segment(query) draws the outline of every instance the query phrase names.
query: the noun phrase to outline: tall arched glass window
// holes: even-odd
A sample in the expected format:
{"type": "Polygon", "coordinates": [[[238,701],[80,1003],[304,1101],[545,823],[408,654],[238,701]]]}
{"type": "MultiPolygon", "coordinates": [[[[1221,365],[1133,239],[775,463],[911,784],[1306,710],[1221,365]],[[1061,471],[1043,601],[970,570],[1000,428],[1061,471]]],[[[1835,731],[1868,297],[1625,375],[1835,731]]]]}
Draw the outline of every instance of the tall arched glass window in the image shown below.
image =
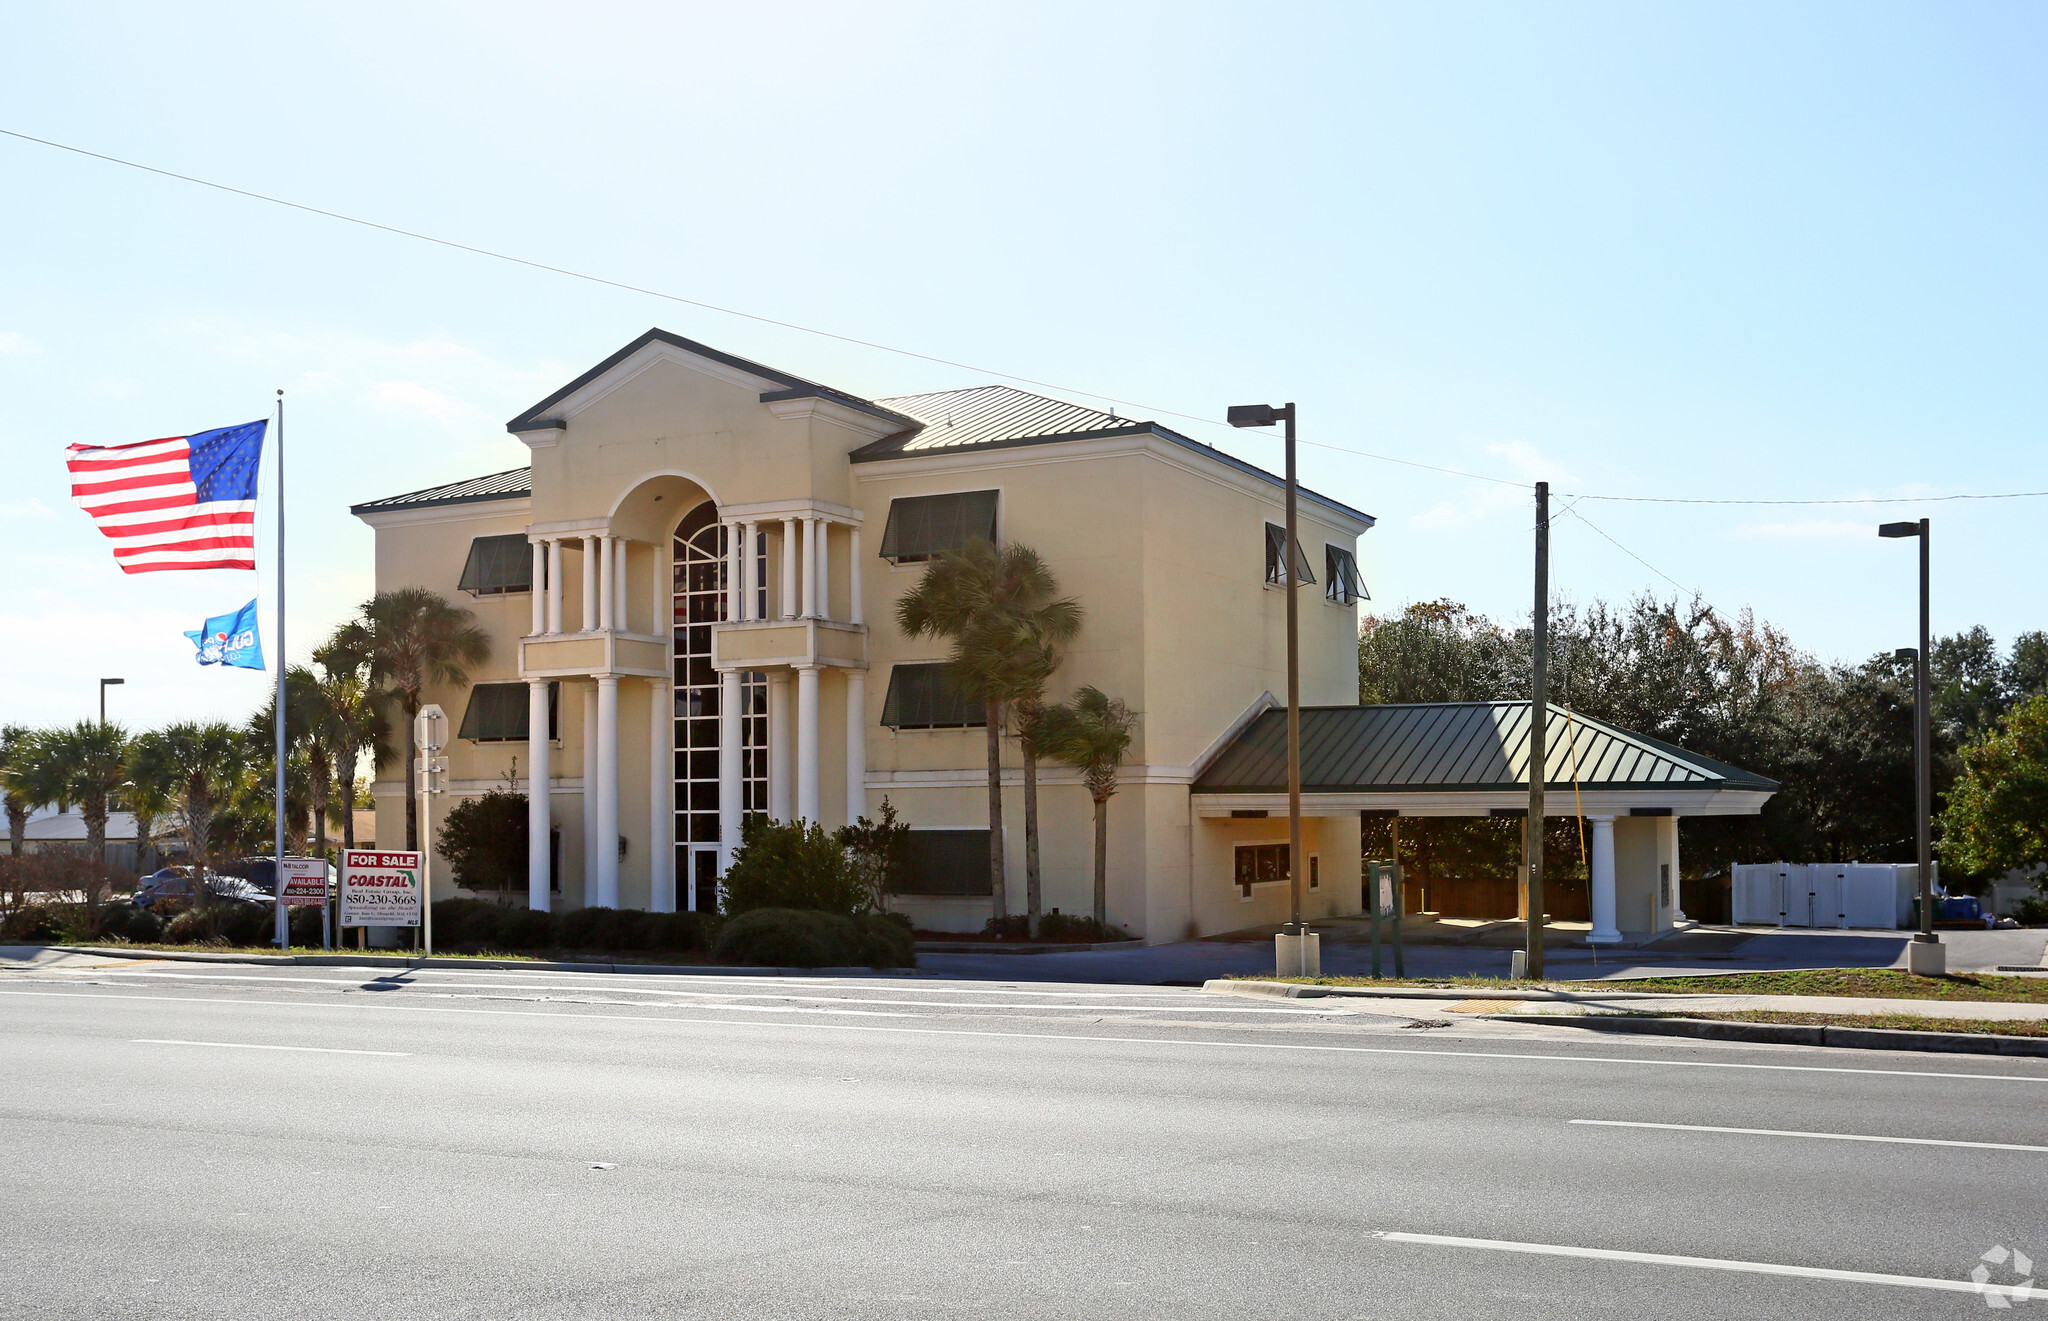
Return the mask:
{"type": "MultiPolygon", "coordinates": [[[[715,505],[706,500],[686,515],[675,531],[673,557],[673,656],[675,691],[675,830],[679,907],[703,909],[716,908],[716,858],[719,824],[719,676],[712,666],[712,625],[727,618],[727,529],[716,521],[715,505]]],[[[766,674],[746,671],[741,682],[742,786],[744,815],[767,811],[767,721],[766,674]]]]}

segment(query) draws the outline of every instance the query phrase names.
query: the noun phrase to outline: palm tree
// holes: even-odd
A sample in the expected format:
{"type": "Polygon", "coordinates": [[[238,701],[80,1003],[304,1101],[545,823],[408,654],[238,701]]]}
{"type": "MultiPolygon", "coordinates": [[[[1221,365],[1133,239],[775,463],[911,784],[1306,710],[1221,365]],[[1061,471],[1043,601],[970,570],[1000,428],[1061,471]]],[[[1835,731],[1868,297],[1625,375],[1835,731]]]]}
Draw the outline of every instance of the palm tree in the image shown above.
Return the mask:
{"type": "Polygon", "coordinates": [[[19,857],[23,850],[27,818],[37,803],[28,795],[29,789],[25,772],[28,766],[27,751],[34,734],[28,728],[17,725],[0,726],[0,800],[4,800],[9,836],[10,856],[19,857]]]}
{"type": "MultiPolygon", "coordinates": [[[[325,857],[324,813],[331,782],[332,755],[320,736],[324,703],[318,680],[307,666],[288,666],[285,678],[286,739],[286,844],[292,855],[304,855],[307,833],[313,833],[318,843],[314,856],[325,857]]],[[[273,691],[262,709],[252,716],[246,730],[252,749],[252,760],[274,785],[275,771],[275,724],[276,696],[273,691]]]]}
{"type": "MultiPolygon", "coordinates": [[[[1049,659],[1044,652],[1075,635],[1080,627],[1081,609],[1071,598],[1058,598],[1056,580],[1037,552],[1016,543],[1002,548],[977,538],[959,550],[935,555],[916,587],[897,603],[897,624],[906,635],[944,637],[953,641],[952,669],[956,683],[984,704],[987,750],[991,884],[996,918],[1008,916],[1002,828],[1001,739],[1006,704],[1043,686],[1042,674],[1033,685],[1029,677],[1049,659]]],[[[1035,852],[1035,812],[1027,813],[1027,863],[1035,852]]],[[[1035,762],[1027,762],[1029,808],[1035,809],[1035,762]]]]}
{"type": "MultiPolygon", "coordinates": [[[[216,814],[232,806],[249,779],[250,763],[246,738],[241,730],[222,722],[181,722],[139,737],[132,764],[139,779],[169,784],[169,797],[183,819],[189,855],[196,876],[204,877],[212,856],[212,837],[216,814]]],[[[201,884],[195,887],[195,901],[203,903],[210,892],[201,884]]]]}
{"type": "Polygon", "coordinates": [[[27,748],[26,787],[43,802],[54,801],[64,807],[76,802],[85,827],[88,856],[93,866],[104,871],[106,830],[111,801],[127,784],[128,736],[121,727],[89,720],[67,728],[44,731],[30,739],[27,748]]]}
{"type": "Polygon", "coordinates": [[[1054,601],[1044,609],[1016,617],[1000,618],[972,632],[958,647],[954,667],[960,682],[970,691],[1000,697],[1012,716],[1023,764],[1026,864],[1026,901],[1029,935],[1038,936],[1043,912],[1040,854],[1037,771],[1042,747],[1040,727],[1045,685],[1060,661],[1060,647],[1078,632],[1081,612],[1071,601],[1054,601]]]}
{"type": "Polygon", "coordinates": [[[131,740],[129,747],[128,782],[121,795],[121,803],[134,817],[136,824],[136,860],[138,869],[145,869],[145,860],[155,848],[156,825],[175,808],[175,779],[161,763],[147,761],[139,754],[149,736],[145,734],[131,740]]]}
{"type": "Polygon", "coordinates": [[[379,710],[366,671],[367,665],[343,647],[339,631],[334,639],[312,654],[322,673],[318,681],[321,697],[317,738],[331,752],[334,780],[340,790],[339,820],[344,850],[354,848],[354,811],[359,757],[367,750],[374,761],[383,754],[388,724],[379,710]]]}
{"type": "Polygon", "coordinates": [[[401,772],[406,785],[406,849],[418,850],[418,812],[416,779],[412,770],[416,757],[414,720],[423,704],[422,692],[429,683],[460,687],[468,684],[467,666],[482,664],[490,655],[490,637],[472,622],[474,615],[424,587],[410,587],[381,592],[362,606],[359,619],[341,627],[331,645],[344,661],[353,660],[366,664],[373,684],[386,688],[405,715],[405,758],[401,772]]]}
{"type": "Polygon", "coordinates": [[[1039,737],[1045,753],[1080,770],[1094,803],[1094,916],[1098,925],[1106,925],[1107,804],[1118,788],[1117,768],[1131,746],[1134,715],[1124,703],[1089,685],[1078,690],[1070,704],[1046,708],[1041,716],[1039,737]]]}

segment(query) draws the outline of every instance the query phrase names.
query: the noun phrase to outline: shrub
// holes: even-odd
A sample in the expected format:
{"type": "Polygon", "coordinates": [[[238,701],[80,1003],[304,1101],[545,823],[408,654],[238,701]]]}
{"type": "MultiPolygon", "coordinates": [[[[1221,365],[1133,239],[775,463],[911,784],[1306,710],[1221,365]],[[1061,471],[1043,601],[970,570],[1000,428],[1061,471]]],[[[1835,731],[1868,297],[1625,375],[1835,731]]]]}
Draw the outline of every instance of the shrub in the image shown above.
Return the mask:
{"type": "Polygon", "coordinates": [[[896,913],[871,913],[858,916],[854,919],[861,933],[860,949],[854,963],[877,969],[912,967],[916,963],[914,939],[908,919],[896,913]]]}
{"type": "MultiPolygon", "coordinates": [[[[1116,926],[1098,923],[1091,915],[1063,914],[1055,911],[1041,915],[1039,939],[1047,941],[1074,942],[1095,942],[1132,939],[1128,932],[1116,926]]],[[[984,923],[983,934],[1003,940],[1029,940],[1028,914],[1013,914],[1002,918],[990,918],[984,923]]]]}
{"type": "Polygon", "coordinates": [[[815,823],[780,823],[757,817],[746,822],[741,843],[724,878],[724,913],[735,915],[762,908],[808,910],[848,916],[868,909],[868,893],[861,868],[854,862],[844,844],[815,823]]]}
{"type": "Polygon", "coordinates": [[[1064,914],[1055,911],[1041,916],[1040,938],[1049,941],[1099,942],[1132,939],[1129,933],[1118,927],[1098,922],[1092,915],[1064,914]]]}
{"type": "Polygon", "coordinates": [[[291,944],[300,947],[319,948],[322,936],[322,922],[323,910],[320,906],[303,905],[290,907],[288,911],[288,937],[291,944]]]}
{"type": "Polygon", "coordinates": [[[493,903],[472,899],[459,898],[435,902],[432,908],[436,946],[473,949],[502,944],[502,932],[513,911],[493,903]]]}
{"type": "Polygon", "coordinates": [[[452,807],[438,833],[439,852],[448,860],[456,883],[464,888],[486,891],[499,891],[525,887],[527,880],[529,825],[527,797],[500,788],[452,807]]]}
{"type": "Polygon", "coordinates": [[[65,926],[64,915],[55,905],[32,904],[13,911],[0,921],[0,941],[25,944],[45,944],[54,942],[62,938],[65,926]]]}
{"type": "Polygon", "coordinates": [[[852,917],[806,909],[756,908],[724,921],[715,943],[715,954],[725,960],[775,966],[803,967],[862,966],[885,968],[912,966],[916,960],[909,924],[893,915],[863,914],[852,917]]]}
{"type": "Polygon", "coordinates": [[[170,943],[199,943],[250,946],[267,944],[272,940],[274,919],[272,910],[253,904],[237,902],[218,902],[185,910],[172,919],[164,935],[170,943]]]}
{"type": "Polygon", "coordinates": [[[2035,926],[2048,925],[2048,898],[2030,897],[2021,901],[2013,907],[2011,915],[2024,926],[2035,926]]]}
{"type": "Polygon", "coordinates": [[[587,907],[555,915],[554,938],[557,946],[566,949],[595,949],[598,935],[608,924],[609,917],[615,910],[602,907],[587,907]]]}
{"type": "Polygon", "coordinates": [[[553,948],[556,942],[556,916],[550,912],[528,909],[506,911],[491,946],[509,951],[521,951],[553,948]]]}
{"type": "Polygon", "coordinates": [[[710,944],[709,936],[716,923],[715,915],[696,912],[676,912],[654,915],[655,941],[648,947],[655,950],[676,952],[697,951],[708,951],[710,944]]]}
{"type": "Polygon", "coordinates": [[[868,906],[877,911],[886,911],[889,897],[906,878],[909,865],[909,826],[899,820],[897,811],[885,795],[875,821],[863,816],[852,824],[841,828],[834,837],[845,848],[856,874],[867,893],[868,906]]]}
{"type": "Polygon", "coordinates": [[[165,921],[152,910],[129,903],[117,903],[108,904],[102,911],[97,934],[99,938],[142,944],[160,942],[164,936],[165,921]]]}

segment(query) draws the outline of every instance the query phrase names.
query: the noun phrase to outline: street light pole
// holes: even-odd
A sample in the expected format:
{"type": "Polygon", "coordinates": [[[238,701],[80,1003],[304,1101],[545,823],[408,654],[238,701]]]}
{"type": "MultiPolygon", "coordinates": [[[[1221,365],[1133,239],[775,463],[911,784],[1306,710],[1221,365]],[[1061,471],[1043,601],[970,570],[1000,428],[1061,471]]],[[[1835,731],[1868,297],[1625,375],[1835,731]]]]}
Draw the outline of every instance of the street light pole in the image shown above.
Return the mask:
{"type": "Polygon", "coordinates": [[[1281,584],[1286,593],[1287,776],[1289,808],[1289,842],[1290,930],[1296,942],[1301,975],[1308,975],[1309,946],[1302,918],[1302,876],[1305,869],[1302,833],[1300,744],[1298,563],[1300,559],[1297,525],[1298,487],[1296,453],[1296,405],[1292,401],[1281,407],[1266,405],[1232,406],[1226,417],[1232,427],[1263,427],[1284,422],[1284,544],[1280,556],[1281,584]]]}
{"type": "Polygon", "coordinates": [[[1930,559],[1930,522],[1924,517],[1916,522],[1897,522],[1880,525],[1879,536],[1890,539],[1917,538],[1919,545],[1919,595],[1918,646],[1915,656],[1914,691],[1914,752],[1917,883],[1921,926],[1909,948],[1909,972],[1925,975],[1942,975],[1945,971],[1945,949],[1934,932],[1931,834],[1930,559]]]}
{"type": "Polygon", "coordinates": [[[99,683],[99,723],[103,726],[107,724],[106,713],[106,688],[111,685],[122,685],[126,682],[124,678],[100,678],[99,683]]]}

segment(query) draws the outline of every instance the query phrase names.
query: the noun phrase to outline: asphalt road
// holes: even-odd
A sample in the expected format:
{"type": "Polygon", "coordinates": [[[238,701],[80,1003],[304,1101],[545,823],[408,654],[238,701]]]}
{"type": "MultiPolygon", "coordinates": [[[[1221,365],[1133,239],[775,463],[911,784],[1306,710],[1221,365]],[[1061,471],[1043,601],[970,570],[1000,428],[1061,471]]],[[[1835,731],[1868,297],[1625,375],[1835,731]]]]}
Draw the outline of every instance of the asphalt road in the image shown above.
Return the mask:
{"type": "Polygon", "coordinates": [[[0,973],[0,1165],[7,1232],[0,1314],[25,1317],[1381,1318],[1805,1317],[1910,1318],[1983,1315],[1987,1298],[1958,1290],[1981,1263],[1997,1284],[2014,1282],[2012,1248],[2048,1262],[2048,1062],[1608,1039],[1569,1029],[1411,1020],[1178,989],[929,980],[698,979],[468,971],[406,973],[76,961],[0,973]],[[2016,1145],[2033,1149],[1842,1140],[1826,1134],[2016,1145]]]}

